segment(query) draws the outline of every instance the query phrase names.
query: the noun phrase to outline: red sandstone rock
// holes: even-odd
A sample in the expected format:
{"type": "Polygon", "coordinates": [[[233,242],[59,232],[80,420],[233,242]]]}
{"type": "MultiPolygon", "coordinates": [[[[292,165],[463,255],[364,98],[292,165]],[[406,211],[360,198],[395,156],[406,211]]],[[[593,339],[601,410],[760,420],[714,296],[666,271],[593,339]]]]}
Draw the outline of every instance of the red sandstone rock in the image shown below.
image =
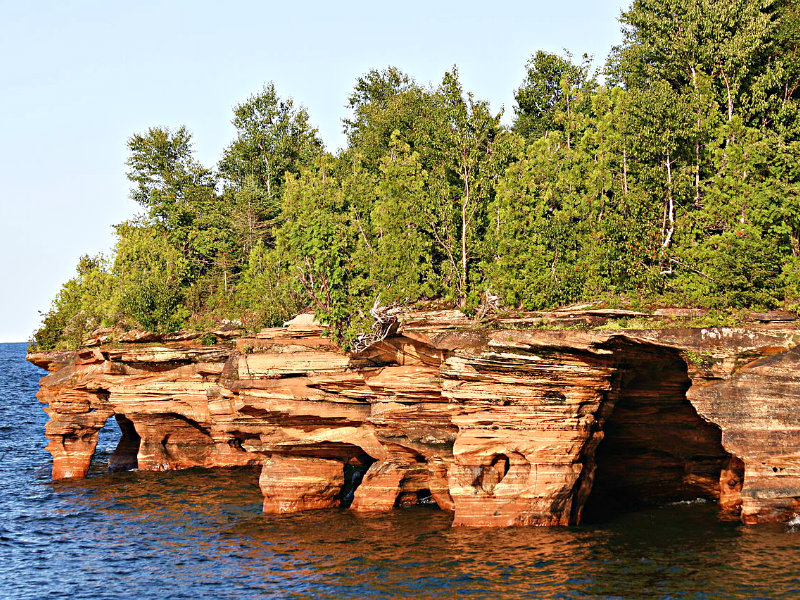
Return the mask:
{"type": "Polygon", "coordinates": [[[271,456],[264,464],[260,478],[260,486],[264,495],[263,512],[268,513],[286,513],[317,509],[337,507],[340,502],[339,496],[344,482],[343,465],[340,461],[309,457],[271,456]]]}
{"type": "Polygon", "coordinates": [[[455,526],[568,525],[621,506],[704,497],[718,501],[723,515],[750,523],[791,518],[800,508],[800,386],[795,379],[800,358],[799,331],[767,325],[743,329],[612,331],[490,330],[452,310],[399,313],[400,330],[358,355],[345,354],[324,336],[326,330],[308,314],[251,338],[221,338],[214,346],[200,346],[195,335],[156,339],[158,345],[145,344],[148,334],[129,334],[130,343],[96,346],[71,353],[31,353],[29,360],[52,371],[42,380],[39,396],[51,418],[46,428],[55,479],[86,476],[99,432],[112,414],[124,433],[109,468],[170,469],[261,464],[265,512],[287,512],[347,505],[358,511],[388,510],[427,501],[454,512],[455,526]]]}
{"type": "Polygon", "coordinates": [[[763,313],[752,313],[748,315],[748,318],[755,321],[766,322],[789,322],[797,320],[797,315],[787,311],[776,310],[763,313]]]}

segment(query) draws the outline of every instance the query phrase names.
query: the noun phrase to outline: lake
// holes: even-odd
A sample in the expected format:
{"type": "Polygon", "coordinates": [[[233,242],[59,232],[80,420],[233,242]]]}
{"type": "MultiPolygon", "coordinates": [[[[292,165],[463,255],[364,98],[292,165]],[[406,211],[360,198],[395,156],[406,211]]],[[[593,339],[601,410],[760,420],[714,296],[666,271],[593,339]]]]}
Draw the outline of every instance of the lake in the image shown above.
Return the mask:
{"type": "Polygon", "coordinates": [[[104,473],[119,434],[113,421],[102,431],[89,479],[52,482],[44,429],[47,417],[35,397],[38,380],[45,372],[24,361],[26,344],[0,344],[0,599],[98,598],[102,599],[401,598],[671,598],[800,598],[800,525],[745,526],[717,521],[715,505],[702,502],[680,503],[622,514],[600,524],[569,528],[451,529],[451,515],[424,505],[366,517],[343,509],[277,516],[262,514],[257,469],[235,469],[104,473]]]}

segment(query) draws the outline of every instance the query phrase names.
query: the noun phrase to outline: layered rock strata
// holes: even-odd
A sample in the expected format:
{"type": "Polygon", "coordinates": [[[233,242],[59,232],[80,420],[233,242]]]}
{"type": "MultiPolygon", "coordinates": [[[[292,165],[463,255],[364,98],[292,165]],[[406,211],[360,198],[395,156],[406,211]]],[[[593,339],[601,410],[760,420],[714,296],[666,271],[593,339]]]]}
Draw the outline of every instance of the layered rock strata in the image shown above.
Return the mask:
{"type": "MultiPolygon", "coordinates": [[[[432,503],[454,513],[454,526],[567,525],[602,516],[628,505],[705,498],[719,502],[722,515],[749,523],[791,519],[800,509],[800,402],[798,331],[786,324],[755,324],[745,329],[559,330],[502,328],[530,325],[532,319],[510,318],[492,328],[468,319],[456,311],[406,312],[389,336],[357,355],[341,352],[309,314],[251,337],[219,331],[216,345],[202,346],[195,335],[128,334],[116,344],[99,334],[78,352],[31,354],[29,360],[50,370],[37,394],[51,418],[46,428],[55,479],[87,476],[100,430],[113,415],[123,435],[108,468],[158,470],[260,464],[264,512],[279,513],[337,507],[360,511],[382,511],[417,503],[432,503]]],[[[583,313],[577,321],[598,317],[583,313]]]]}

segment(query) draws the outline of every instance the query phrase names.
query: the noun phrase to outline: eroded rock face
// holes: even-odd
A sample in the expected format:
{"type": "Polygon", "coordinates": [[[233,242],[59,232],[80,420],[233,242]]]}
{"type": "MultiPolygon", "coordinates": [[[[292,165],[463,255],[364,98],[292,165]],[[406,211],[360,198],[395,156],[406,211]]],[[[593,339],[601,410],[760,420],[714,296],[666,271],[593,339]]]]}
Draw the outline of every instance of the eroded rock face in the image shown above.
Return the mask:
{"type": "Polygon", "coordinates": [[[698,386],[688,391],[690,400],[706,418],[718,423],[723,431],[722,444],[740,460],[731,466],[723,476],[724,481],[730,488],[739,490],[742,522],[751,523],[792,519],[800,510],[800,347],[755,360],[744,365],[731,377],[698,386]]]}
{"type": "Polygon", "coordinates": [[[336,460],[296,456],[272,455],[264,464],[260,478],[260,485],[264,498],[263,509],[265,513],[288,513],[306,510],[339,507],[344,484],[343,464],[336,460]]]}
{"type": "MultiPolygon", "coordinates": [[[[791,518],[800,508],[800,385],[793,376],[800,361],[797,332],[785,325],[754,325],[752,329],[613,331],[494,330],[447,311],[416,313],[403,313],[393,334],[358,355],[345,354],[325,336],[325,329],[307,315],[249,338],[226,335],[214,346],[202,346],[194,334],[166,339],[140,332],[112,345],[107,335],[95,336],[92,347],[74,353],[30,354],[29,359],[52,372],[42,380],[39,396],[51,418],[46,428],[55,479],[86,476],[101,429],[113,414],[124,434],[108,468],[170,469],[261,464],[265,511],[277,513],[336,507],[379,512],[423,501],[454,512],[454,526],[567,525],[602,516],[625,505],[702,498],[718,501],[723,515],[750,523],[791,518]]],[[[515,315],[515,328],[525,320],[515,315]]]]}

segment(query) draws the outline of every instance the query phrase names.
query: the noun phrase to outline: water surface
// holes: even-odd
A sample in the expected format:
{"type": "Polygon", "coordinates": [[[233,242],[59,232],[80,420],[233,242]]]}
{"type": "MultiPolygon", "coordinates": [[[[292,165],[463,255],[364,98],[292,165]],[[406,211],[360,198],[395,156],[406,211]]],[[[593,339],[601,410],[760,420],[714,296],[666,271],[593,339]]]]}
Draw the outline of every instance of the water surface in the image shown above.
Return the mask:
{"type": "Polygon", "coordinates": [[[250,469],[204,471],[104,473],[104,465],[119,436],[113,421],[101,433],[98,455],[88,479],[50,482],[50,456],[44,449],[46,416],[34,396],[42,371],[24,361],[25,345],[0,343],[0,599],[89,598],[114,599],[387,598],[694,598],[800,598],[800,532],[789,526],[746,527],[717,521],[715,506],[704,503],[678,504],[620,515],[600,525],[582,527],[469,530],[450,528],[451,515],[429,507],[418,507],[365,517],[342,509],[281,516],[261,515],[257,471],[250,469]]]}

